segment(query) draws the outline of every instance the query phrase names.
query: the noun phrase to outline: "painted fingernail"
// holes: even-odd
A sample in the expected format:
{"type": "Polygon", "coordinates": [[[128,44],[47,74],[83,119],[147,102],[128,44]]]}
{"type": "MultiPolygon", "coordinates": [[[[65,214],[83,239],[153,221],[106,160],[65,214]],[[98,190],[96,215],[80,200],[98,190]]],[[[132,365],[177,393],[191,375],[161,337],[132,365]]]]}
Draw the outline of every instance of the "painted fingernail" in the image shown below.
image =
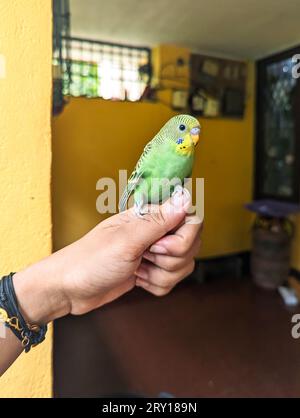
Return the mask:
{"type": "Polygon", "coordinates": [[[139,277],[143,279],[148,279],[148,271],[143,267],[139,267],[135,274],[139,277]]]}
{"type": "Polygon", "coordinates": [[[167,254],[167,252],[166,248],[163,247],[159,245],[152,245],[150,248],[150,252],[160,254],[167,254]]]}

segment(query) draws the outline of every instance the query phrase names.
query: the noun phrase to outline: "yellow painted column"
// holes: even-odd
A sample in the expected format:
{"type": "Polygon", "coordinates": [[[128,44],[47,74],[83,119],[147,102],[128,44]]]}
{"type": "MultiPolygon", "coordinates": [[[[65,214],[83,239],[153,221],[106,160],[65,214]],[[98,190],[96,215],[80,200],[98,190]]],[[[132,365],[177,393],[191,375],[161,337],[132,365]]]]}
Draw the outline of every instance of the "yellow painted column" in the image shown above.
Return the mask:
{"type": "MultiPolygon", "coordinates": [[[[51,136],[50,127],[51,105],[51,65],[52,21],[51,0],[0,0],[1,29],[0,34],[0,202],[0,234],[1,238],[0,255],[0,274],[16,271],[51,253],[51,216],[50,193],[51,155],[51,136]]],[[[50,397],[52,391],[51,364],[51,331],[45,342],[27,354],[22,355],[0,380],[0,397],[50,397]]]]}

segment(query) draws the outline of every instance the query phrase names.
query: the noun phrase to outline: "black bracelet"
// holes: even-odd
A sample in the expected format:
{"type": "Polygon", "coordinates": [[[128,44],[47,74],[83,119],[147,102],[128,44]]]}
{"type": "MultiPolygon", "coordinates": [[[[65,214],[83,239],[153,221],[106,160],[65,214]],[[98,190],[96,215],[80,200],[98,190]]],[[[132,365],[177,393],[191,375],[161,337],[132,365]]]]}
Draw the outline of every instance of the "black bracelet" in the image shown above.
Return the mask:
{"type": "Polygon", "coordinates": [[[16,273],[11,273],[7,276],[4,276],[0,281],[0,319],[5,322],[5,325],[10,328],[17,338],[21,341],[22,345],[26,352],[30,351],[31,348],[41,343],[45,338],[47,330],[47,325],[41,326],[28,324],[24,319],[19,309],[13,283],[13,275],[16,273]]]}

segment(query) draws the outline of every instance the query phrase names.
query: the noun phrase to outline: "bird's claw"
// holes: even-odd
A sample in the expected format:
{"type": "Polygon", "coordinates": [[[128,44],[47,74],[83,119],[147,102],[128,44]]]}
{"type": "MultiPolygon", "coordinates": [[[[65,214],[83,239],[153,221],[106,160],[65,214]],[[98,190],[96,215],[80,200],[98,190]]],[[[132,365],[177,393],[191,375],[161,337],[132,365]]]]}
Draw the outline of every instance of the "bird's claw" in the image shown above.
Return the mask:
{"type": "Polygon", "coordinates": [[[184,189],[181,184],[176,184],[175,188],[174,186],[174,192],[173,190],[172,196],[173,196],[178,193],[183,194],[184,190],[184,189]]]}
{"type": "Polygon", "coordinates": [[[172,197],[176,195],[176,194],[185,195],[185,197],[190,197],[190,195],[189,191],[180,184],[177,184],[174,188],[174,190],[172,194],[172,197]]]}
{"type": "Polygon", "coordinates": [[[145,210],[144,205],[143,203],[135,203],[134,206],[134,211],[136,216],[141,219],[144,219],[144,215],[148,213],[148,212],[149,211],[145,210]]]}
{"type": "Polygon", "coordinates": [[[181,185],[182,184],[177,184],[174,188],[174,190],[172,194],[172,197],[173,201],[184,198],[184,201],[189,201],[191,200],[191,196],[188,190],[181,185]]]}

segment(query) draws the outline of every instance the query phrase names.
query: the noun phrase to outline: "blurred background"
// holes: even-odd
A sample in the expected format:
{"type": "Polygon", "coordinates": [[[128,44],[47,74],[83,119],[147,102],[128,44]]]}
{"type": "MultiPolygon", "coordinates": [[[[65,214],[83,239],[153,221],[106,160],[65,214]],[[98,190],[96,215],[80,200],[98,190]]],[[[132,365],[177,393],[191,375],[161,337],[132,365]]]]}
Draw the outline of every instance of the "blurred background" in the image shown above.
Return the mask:
{"type": "Polygon", "coordinates": [[[184,0],[56,0],[43,2],[32,0],[26,5],[0,6],[8,30],[0,44],[7,59],[7,74],[14,74],[8,90],[3,89],[3,97],[12,97],[8,104],[3,101],[3,121],[9,110],[11,148],[3,148],[3,167],[14,156],[8,172],[22,181],[23,205],[16,204],[13,190],[7,194],[9,181],[0,189],[6,196],[3,209],[10,207],[0,231],[11,238],[10,250],[2,250],[3,269],[19,268],[78,239],[108,215],[96,212],[97,182],[101,177],[110,177],[118,181],[120,169],[132,170],[145,145],[169,118],[179,113],[189,113],[198,118],[203,127],[192,177],[205,178],[205,227],[194,273],[164,298],[156,298],[138,289],[107,306],[82,317],[63,318],[55,322],[53,352],[50,338],[38,356],[23,359],[8,372],[6,388],[0,394],[35,396],[97,396],[128,394],[157,396],[162,392],[177,396],[276,396],[298,396],[300,391],[299,339],[292,331],[294,314],[300,311],[300,183],[300,89],[298,64],[300,60],[300,2],[293,1],[184,0]],[[28,227],[12,237],[11,216],[28,227]],[[24,251],[15,260],[15,242],[19,242],[24,251]],[[20,140],[20,126],[31,141],[20,140]],[[33,375],[35,381],[28,386],[24,377],[33,375]],[[15,389],[11,382],[21,375],[22,379],[15,389]],[[33,230],[36,238],[30,245],[33,230]]]}

